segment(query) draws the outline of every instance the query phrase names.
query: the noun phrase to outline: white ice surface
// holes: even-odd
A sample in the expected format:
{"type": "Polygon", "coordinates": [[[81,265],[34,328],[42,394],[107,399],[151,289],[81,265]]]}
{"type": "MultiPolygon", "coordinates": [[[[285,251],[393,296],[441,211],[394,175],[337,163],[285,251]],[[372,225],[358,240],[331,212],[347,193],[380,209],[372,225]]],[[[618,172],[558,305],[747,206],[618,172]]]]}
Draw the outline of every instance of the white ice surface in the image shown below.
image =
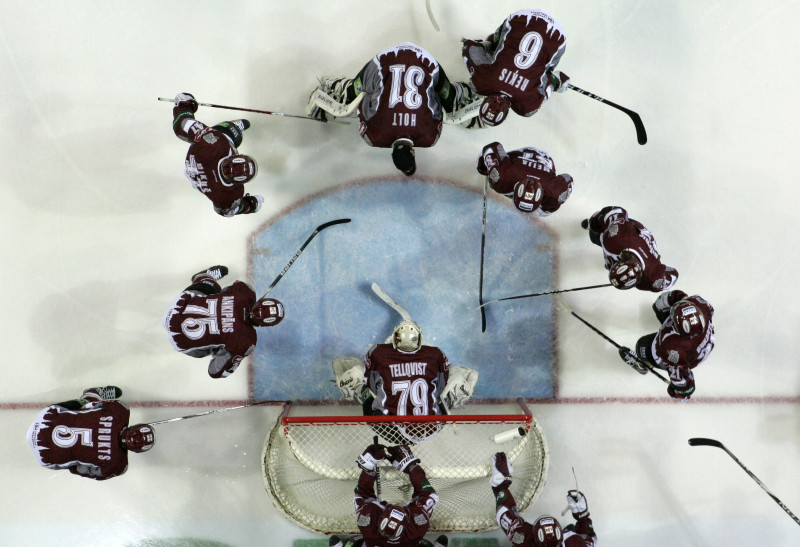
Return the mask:
{"type": "MultiPolygon", "coordinates": [[[[691,404],[672,403],[658,380],[626,371],[613,348],[566,313],[559,319],[561,403],[532,406],[550,441],[552,460],[548,488],[526,516],[560,512],[575,469],[603,546],[799,545],[799,527],[720,449],[687,446],[688,437],[705,436],[722,440],[787,506],[800,513],[798,389],[798,289],[791,280],[800,267],[794,241],[799,230],[796,137],[800,6],[788,0],[543,2],[434,0],[431,4],[443,31],[434,32],[421,1],[380,2],[308,0],[304,2],[101,2],[4,2],[0,8],[0,51],[3,171],[0,200],[5,379],[0,390],[3,442],[0,448],[0,545],[131,545],[149,538],[197,537],[241,545],[290,545],[293,538],[314,537],[278,517],[263,490],[257,456],[276,409],[250,409],[163,426],[153,452],[131,458],[131,470],[121,477],[101,484],[37,467],[24,434],[40,406],[73,397],[85,387],[113,382],[123,387],[136,421],[149,421],[202,411],[192,401],[241,401],[247,397],[247,374],[212,381],[201,363],[172,352],[159,321],[187,274],[211,263],[226,263],[239,278],[246,275],[246,237],[255,227],[298,200],[334,184],[395,174],[388,152],[364,146],[355,128],[253,115],[243,150],[257,157],[261,171],[253,189],[268,199],[259,215],[232,219],[219,218],[181,175],[185,146],[171,134],[169,105],[155,98],[191,90],[201,101],[301,114],[317,76],[352,75],[376,52],[404,40],[420,44],[434,55],[454,81],[466,78],[458,39],[488,35],[512,10],[540,6],[557,16],[569,38],[561,67],[577,85],[640,112],[648,130],[648,145],[636,145],[634,127],[624,114],[573,92],[557,95],[532,119],[511,118],[499,128],[478,133],[447,127],[435,148],[417,151],[419,174],[481,184],[473,163],[481,144],[497,139],[509,149],[532,144],[551,152],[559,169],[573,174],[576,189],[566,206],[548,221],[560,238],[560,287],[595,284],[601,258],[577,223],[602,205],[621,204],[653,230],[666,263],[681,270],[680,289],[705,295],[716,307],[717,348],[696,373],[699,393],[691,404]],[[188,406],[141,406],[156,401],[188,406]]],[[[568,295],[573,309],[615,339],[629,343],[654,328],[648,293],[617,293],[612,307],[600,290],[568,295]]],[[[199,119],[215,123],[238,114],[202,108],[199,119]]]]}

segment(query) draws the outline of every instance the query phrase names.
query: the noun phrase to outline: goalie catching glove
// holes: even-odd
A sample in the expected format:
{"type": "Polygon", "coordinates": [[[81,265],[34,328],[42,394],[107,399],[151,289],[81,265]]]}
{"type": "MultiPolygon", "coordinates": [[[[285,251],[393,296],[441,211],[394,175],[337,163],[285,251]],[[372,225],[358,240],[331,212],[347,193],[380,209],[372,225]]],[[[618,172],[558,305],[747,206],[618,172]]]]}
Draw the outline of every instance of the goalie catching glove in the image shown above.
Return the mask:
{"type": "Polygon", "coordinates": [[[396,445],[386,449],[386,456],[395,468],[399,471],[409,473],[414,466],[420,463],[420,460],[411,451],[406,445],[396,445]]]}
{"type": "Polygon", "coordinates": [[[386,451],[384,446],[379,444],[372,444],[366,448],[364,452],[357,458],[356,463],[362,470],[370,474],[374,473],[377,466],[382,460],[386,458],[386,451]]]}
{"type": "Polygon", "coordinates": [[[589,513],[586,499],[583,493],[577,490],[569,490],[567,496],[567,503],[573,516],[576,520],[588,517],[589,513]]]}
{"type": "Polygon", "coordinates": [[[451,366],[450,370],[449,379],[440,397],[443,404],[449,409],[460,408],[472,397],[475,386],[478,380],[479,375],[478,371],[464,367],[458,366],[451,366]]]}

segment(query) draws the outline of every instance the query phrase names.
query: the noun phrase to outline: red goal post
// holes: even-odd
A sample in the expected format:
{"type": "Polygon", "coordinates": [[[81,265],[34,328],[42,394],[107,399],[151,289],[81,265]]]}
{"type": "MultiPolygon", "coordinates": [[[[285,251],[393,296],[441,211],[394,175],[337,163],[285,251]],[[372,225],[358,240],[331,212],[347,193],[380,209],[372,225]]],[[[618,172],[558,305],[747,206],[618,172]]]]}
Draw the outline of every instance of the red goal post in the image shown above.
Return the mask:
{"type": "MultiPolygon", "coordinates": [[[[324,533],[357,533],[353,494],[360,472],[355,460],[377,435],[382,445],[408,444],[421,463],[431,484],[439,495],[439,502],[431,518],[431,532],[470,532],[496,528],[494,499],[489,485],[490,457],[499,450],[507,453],[514,467],[514,478],[511,489],[520,512],[529,506],[539,495],[545,484],[549,460],[548,448],[542,431],[522,398],[517,400],[520,412],[516,414],[488,414],[417,416],[291,416],[292,405],[287,403],[265,441],[262,458],[265,487],[276,508],[297,525],[312,531],[324,533]],[[526,433],[522,437],[517,432],[520,428],[526,433]]],[[[398,472],[385,459],[380,466],[381,500],[389,503],[404,504],[410,500],[413,491],[406,475],[398,472]]]]}

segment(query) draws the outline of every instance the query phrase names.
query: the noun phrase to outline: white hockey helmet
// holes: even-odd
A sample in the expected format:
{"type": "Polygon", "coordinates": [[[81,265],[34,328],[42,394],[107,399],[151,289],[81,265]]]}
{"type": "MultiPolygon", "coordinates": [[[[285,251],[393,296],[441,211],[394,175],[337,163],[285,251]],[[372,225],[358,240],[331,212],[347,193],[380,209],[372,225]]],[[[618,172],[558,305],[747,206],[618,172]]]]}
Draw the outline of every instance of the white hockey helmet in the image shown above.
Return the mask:
{"type": "Polygon", "coordinates": [[[411,352],[418,350],[422,344],[422,334],[418,325],[413,321],[409,319],[401,322],[395,328],[392,337],[392,346],[400,351],[411,352]]]}

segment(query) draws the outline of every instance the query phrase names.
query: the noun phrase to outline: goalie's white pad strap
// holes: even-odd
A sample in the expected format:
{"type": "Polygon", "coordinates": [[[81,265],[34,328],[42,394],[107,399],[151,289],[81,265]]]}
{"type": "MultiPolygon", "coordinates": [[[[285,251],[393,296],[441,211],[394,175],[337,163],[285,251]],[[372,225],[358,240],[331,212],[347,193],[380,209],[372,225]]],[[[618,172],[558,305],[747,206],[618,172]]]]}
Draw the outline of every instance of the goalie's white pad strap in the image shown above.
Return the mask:
{"type": "Polygon", "coordinates": [[[444,113],[444,123],[451,124],[460,124],[479,115],[480,107],[484,98],[482,95],[479,99],[469,104],[462,108],[451,113],[444,113]]]}
{"type": "Polygon", "coordinates": [[[365,94],[364,92],[358,94],[354,100],[348,104],[343,104],[338,102],[322,90],[318,89],[312,95],[313,102],[320,108],[336,117],[344,117],[351,116],[358,107],[360,103],[363,99],[365,94]]]}

